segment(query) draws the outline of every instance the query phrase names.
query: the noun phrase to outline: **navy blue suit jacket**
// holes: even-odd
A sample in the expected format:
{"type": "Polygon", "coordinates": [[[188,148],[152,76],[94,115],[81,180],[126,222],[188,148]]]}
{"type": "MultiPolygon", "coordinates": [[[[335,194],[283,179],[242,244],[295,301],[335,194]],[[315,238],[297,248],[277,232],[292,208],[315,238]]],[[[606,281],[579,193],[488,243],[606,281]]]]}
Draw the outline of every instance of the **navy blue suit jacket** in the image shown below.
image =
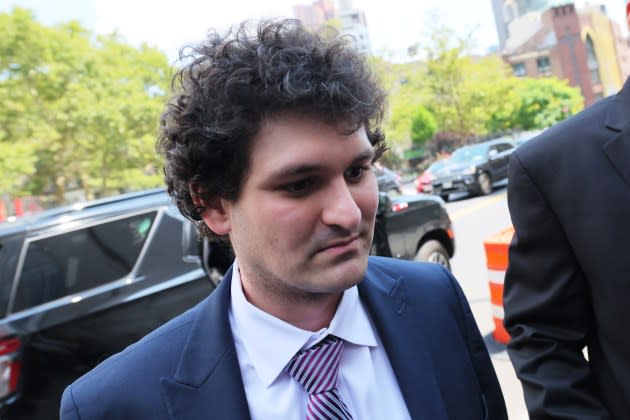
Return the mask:
{"type": "MultiPolygon", "coordinates": [[[[360,297],[366,306],[385,348],[412,419],[507,419],[503,397],[490,359],[464,295],[454,278],[443,268],[434,264],[414,263],[371,256],[365,278],[359,286],[360,297]]],[[[231,268],[215,292],[195,307],[159,328],[122,352],[109,358],[66,389],[61,402],[61,420],[138,419],[250,419],[249,412],[228,317],[231,268]]]]}

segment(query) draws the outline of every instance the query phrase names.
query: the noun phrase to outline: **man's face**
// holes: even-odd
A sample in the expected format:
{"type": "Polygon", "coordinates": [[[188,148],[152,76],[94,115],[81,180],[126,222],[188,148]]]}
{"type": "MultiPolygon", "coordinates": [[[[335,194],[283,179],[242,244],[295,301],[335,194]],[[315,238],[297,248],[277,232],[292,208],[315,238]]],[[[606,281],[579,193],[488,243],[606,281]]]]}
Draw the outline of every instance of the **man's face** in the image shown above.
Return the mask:
{"type": "Polygon", "coordinates": [[[341,134],[339,128],[305,117],[290,115],[267,120],[252,142],[249,170],[245,176],[239,199],[234,202],[226,202],[230,238],[239,264],[246,293],[292,299],[312,295],[338,293],[360,282],[365,273],[378,202],[377,183],[371,166],[374,152],[363,127],[350,135],[341,134]]]}

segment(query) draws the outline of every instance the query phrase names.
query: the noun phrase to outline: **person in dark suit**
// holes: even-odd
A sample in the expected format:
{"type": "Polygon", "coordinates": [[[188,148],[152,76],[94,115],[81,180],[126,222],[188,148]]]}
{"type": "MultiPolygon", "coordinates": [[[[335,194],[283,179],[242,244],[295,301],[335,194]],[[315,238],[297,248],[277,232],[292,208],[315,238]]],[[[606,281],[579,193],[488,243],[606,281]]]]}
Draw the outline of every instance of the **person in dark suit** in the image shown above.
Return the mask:
{"type": "Polygon", "coordinates": [[[253,35],[243,25],[225,38],[213,32],[204,44],[196,47],[175,79],[179,90],[164,112],[158,148],[164,156],[167,187],[182,213],[196,222],[202,236],[230,241],[236,259],[215,291],[207,299],[92,370],[65,390],[61,403],[62,420],[131,419],[508,419],[503,399],[492,364],[465,297],[455,279],[442,266],[368,257],[379,198],[373,164],[386,147],[378,126],[386,99],[364,60],[347,41],[333,33],[318,34],[305,29],[297,20],[262,21],[253,35]]]}
{"type": "Polygon", "coordinates": [[[630,336],[626,333],[630,319],[630,234],[630,80],[618,94],[600,101],[521,146],[512,154],[509,168],[508,201],[515,232],[509,251],[509,261],[504,288],[505,325],[511,337],[507,350],[523,386],[526,403],[531,419],[627,419],[630,415],[630,336]]]}

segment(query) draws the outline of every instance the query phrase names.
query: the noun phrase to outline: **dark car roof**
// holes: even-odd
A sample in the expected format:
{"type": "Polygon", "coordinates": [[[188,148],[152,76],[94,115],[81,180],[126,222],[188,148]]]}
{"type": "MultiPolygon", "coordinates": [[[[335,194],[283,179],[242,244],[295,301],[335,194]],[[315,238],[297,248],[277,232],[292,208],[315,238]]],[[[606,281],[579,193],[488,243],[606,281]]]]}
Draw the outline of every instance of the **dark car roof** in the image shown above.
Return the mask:
{"type": "Polygon", "coordinates": [[[7,236],[11,236],[26,231],[44,230],[51,227],[57,226],[61,223],[67,223],[72,221],[91,217],[100,218],[120,214],[129,213],[130,211],[153,208],[169,204],[170,200],[164,188],[157,188],[138,192],[134,192],[96,200],[78,203],[48,210],[31,215],[18,218],[15,221],[0,223],[0,239],[7,236]]]}
{"type": "Polygon", "coordinates": [[[515,142],[509,137],[502,137],[495,139],[486,141],[478,143],[470,144],[465,145],[458,148],[453,151],[453,154],[458,154],[463,152],[460,151],[467,151],[475,149],[478,150],[487,150],[491,146],[497,144],[508,144],[515,148],[515,142]]]}
{"type": "Polygon", "coordinates": [[[503,137],[495,139],[494,139],[478,143],[470,144],[462,146],[461,149],[466,148],[488,147],[493,145],[496,144],[503,143],[507,143],[513,145],[514,145],[514,140],[510,137],[503,137]]]}

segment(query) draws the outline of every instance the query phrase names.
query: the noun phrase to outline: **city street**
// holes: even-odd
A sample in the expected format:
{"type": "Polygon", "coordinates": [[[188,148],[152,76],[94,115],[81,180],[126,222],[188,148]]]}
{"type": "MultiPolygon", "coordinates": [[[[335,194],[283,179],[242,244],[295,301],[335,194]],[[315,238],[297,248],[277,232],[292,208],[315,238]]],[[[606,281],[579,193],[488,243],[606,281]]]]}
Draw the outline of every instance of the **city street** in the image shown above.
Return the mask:
{"type": "Polygon", "coordinates": [[[519,420],[528,418],[525,407],[520,383],[516,377],[504,346],[496,342],[491,336],[494,326],[492,319],[485,253],[482,243],[485,239],[511,225],[507,204],[505,188],[499,188],[490,196],[469,198],[463,194],[461,199],[456,198],[446,205],[452,220],[456,236],[456,252],[452,262],[453,273],[459,281],[468,299],[482,334],[490,352],[505,397],[510,419],[519,420]]]}
{"type": "MultiPolygon", "coordinates": [[[[480,330],[490,352],[504,394],[510,420],[522,420],[528,418],[522,393],[522,389],[510,362],[504,345],[497,343],[492,337],[493,325],[486,262],[483,241],[490,236],[510,226],[511,223],[507,206],[506,187],[497,187],[491,195],[480,197],[471,197],[465,194],[453,194],[446,206],[454,226],[456,241],[456,251],[451,263],[453,272],[460,283],[467,297],[480,330]]],[[[403,192],[415,193],[409,189],[405,188],[403,192]]]]}

